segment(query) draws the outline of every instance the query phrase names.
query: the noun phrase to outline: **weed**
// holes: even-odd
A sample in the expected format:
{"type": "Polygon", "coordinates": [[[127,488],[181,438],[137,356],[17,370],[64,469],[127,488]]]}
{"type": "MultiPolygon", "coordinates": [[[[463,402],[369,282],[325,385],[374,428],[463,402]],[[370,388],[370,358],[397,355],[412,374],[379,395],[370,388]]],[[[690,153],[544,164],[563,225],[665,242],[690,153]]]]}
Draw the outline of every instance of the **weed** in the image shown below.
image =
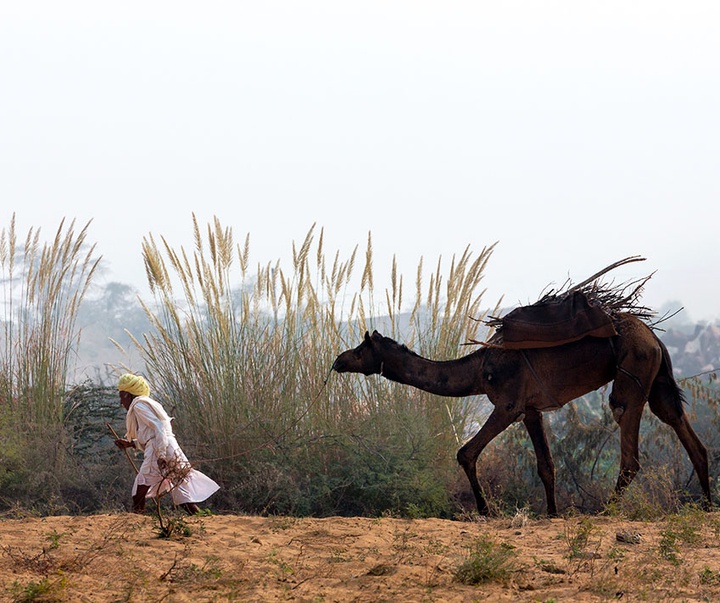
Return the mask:
{"type": "Polygon", "coordinates": [[[624,560],[626,556],[626,552],[622,548],[613,546],[609,550],[607,554],[608,559],[613,562],[618,563],[624,560]]]}
{"type": "Polygon", "coordinates": [[[170,568],[160,576],[160,581],[179,582],[195,582],[199,581],[206,582],[218,581],[223,576],[223,571],[220,565],[220,557],[210,555],[206,557],[202,566],[192,563],[185,565],[178,563],[177,556],[170,568]]]}
{"type": "Polygon", "coordinates": [[[271,518],[270,527],[271,531],[276,532],[283,531],[291,528],[297,523],[297,519],[292,517],[286,516],[272,516],[271,518]]]}
{"type": "Polygon", "coordinates": [[[701,542],[700,528],[706,521],[706,514],[698,508],[693,506],[686,506],[678,513],[668,517],[666,525],[660,532],[659,550],[660,556],[675,565],[680,565],[683,560],[680,554],[680,543],[692,545],[701,542]]]}
{"type": "Polygon", "coordinates": [[[516,509],[515,513],[511,519],[510,527],[516,528],[520,528],[525,526],[529,522],[531,514],[529,507],[525,506],[525,507],[516,509]]]}
{"type": "Polygon", "coordinates": [[[56,577],[45,576],[38,581],[22,585],[16,581],[11,585],[10,590],[13,597],[13,603],[54,602],[65,601],[65,591],[68,581],[64,574],[60,573],[56,577]]]}
{"type": "Polygon", "coordinates": [[[339,547],[332,547],[329,562],[332,563],[342,563],[350,561],[351,559],[348,555],[347,549],[339,547]]]}
{"type": "Polygon", "coordinates": [[[584,517],[574,524],[567,522],[564,534],[563,535],[568,548],[567,558],[571,559],[576,559],[587,558],[587,550],[591,535],[596,532],[597,528],[590,518],[584,517]]]}
{"type": "Polygon", "coordinates": [[[425,546],[424,549],[427,553],[437,555],[442,555],[448,553],[449,547],[437,539],[430,539],[425,546]]]}
{"type": "Polygon", "coordinates": [[[414,503],[407,503],[405,507],[405,516],[410,519],[420,519],[424,518],[428,516],[426,512],[418,505],[414,503]]]}
{"type": "Polygon", "coordinates": [[[38,553],[33,555],[16,548],[7,546],[2,546],[3,553],[8,556],[16,567],[30,570],[37,573],[46,574],[56,568],[56,561],[45,547],[38,553]]]}
{"type": "Polygon", "coordinates": [[[698,532],[705,522],[707,514],[703,510],[696,506],[690,505],[682,508],[679,513],[669,516],[668,521],[668,528],[674,532],[679,540],[687,544],[697,544],[701,539],[701,534],[698,532]]]}
{"type": "Polygon", "coordinates": [[[700,583],[706,585],[710,585],[715,586],[720,585],[720,571],[715,570],[711,570],[709,567],[705,566],[699,575],[700,583]]]}
{"type": "Polygon", "coordinates": [[[480,584],[495,581],[505,581],[517,567],[515,547],[504,542],[498,543],[492,538],[486,539],[477,539],[470,549],[467,557],[460,563],[455,572],[455,578],[460,582],[466,584],[480,584]]]}
{"type": "Polygon", "coordinates": [[[193,216],[194,250],[173,250],[164,238],[161,245],[151,236],[143,242],[143,257],[154,304],[145,304],[152,335],[134,341],[160,396],[168,396],[191,429],[181,434],[189,449],[202,446],[205,456],[218,459],[212,470],[239,488],[218,492],[217,503],[269,513],[301,515],[353,514],[372,515],[391,509],[411,517],[449,516],[453,509],[449,485],[455,470],[455,452],[468,424],[475,419],[476,407],[465,400],[440,399],[423,391],[408,393],[385,381],[365,381],[360,375],[325,380],[337,352],[375,326],[431,355],[457,355],[463,342],[478,336],[482,318],[481,280],[492,249],[487,247],[475,258],[469,249],[453,260],[450,275],[443,274],[441,261],[428,280],[421,261],[413,297],[407,295],[395,265],[390,289],[378,296],[374,291],[371,237],[357,276],[355,251],[346,262],[334,252],[329,265],[324,254],[323,233],[312,228],[300,246],[295,247],[289,271],[272,263],[251,274],[249,239],[237,246],[232,231],[215,220],[204,230],[193,216]],[[347,294],[357,280],[356,294],[347,294]],[[385,303],[377,308],[375,298],[385,303]]]}
{"type": "Polygon", "coordinates": [[[272,551],[269,553],[267,558],[269,562],[277,566],[283,575],[290,575],[295,573],[294,569],[283,559],[279,555],[277,549],[273,547],[272,551]]]}
{"type": "Polygon", "coordinates": [[[193,529],[183,516],[176,515],[168,518],[163,518],[159,513],[153,517],[158,521],[154,525],[155,532],[159,538],[184,538],[193,535],[193,529]]]}
{"type": "Polygon", "coordinates": [[[49,550],[53,550],[59,548],[59,542],[62,536],[66,535],[66,533],[58,533],[54,531],[48,534],[46,538],[50,541],[49,550]]]}
{"type": "Polygon", "coordinates": [[[682,559],[679,553],[679,548],[677,543],[678,537],[676,533],[671,530],[666,529],[661,532],[661,536],[658,547],[659,553],[661,557],[675,565],[679,565],[682,563],[682,559]]]}
{"type": "Polygon", "coordinates": [[[416,547],[412,544],[411,540],[417,536],[417,533],[411,531],[409,527],[403,530],[397,530],[393,535],[393,543],[392,547],[395,553],[395,559],[405,561],[414,557],[417,551],[416,547]]]}

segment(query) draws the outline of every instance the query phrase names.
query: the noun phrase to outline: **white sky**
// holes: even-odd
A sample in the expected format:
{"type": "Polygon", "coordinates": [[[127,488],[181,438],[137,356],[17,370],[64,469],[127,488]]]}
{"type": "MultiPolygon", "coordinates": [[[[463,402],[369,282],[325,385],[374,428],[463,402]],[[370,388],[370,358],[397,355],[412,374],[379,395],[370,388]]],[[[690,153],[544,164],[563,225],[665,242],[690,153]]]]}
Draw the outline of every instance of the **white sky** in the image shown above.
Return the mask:
{"type": "Polygon", "coordinates": [[[692,321],[720,318],[720,208],[720,3],[712,1],[382,1],[97,2],[0,0],[0,226],[16,211],[19,228],[38,227],[51,238],[62,217],[87,223],[112,279],[144,287],[141,241],[148,233],[191,248],[192,211],[203,225],[216,216],[242,241],[249,232],[254,262],[265,264],[290,255],[292,242],[301,243],[313,223],[325,229],[325,249],[347,255],[372,232],[377,288],[395,253],[409,285],[422,255],[426,266],[498,242],[485,277],[488,306],[504,295],[506,303],[533,302],[547,285],[580,280],[616,260],[636,253],[649,259],[616,274],[621,281],[657,271],[645,290],[644,303],[656,307],[679,300],[692,321]]]}

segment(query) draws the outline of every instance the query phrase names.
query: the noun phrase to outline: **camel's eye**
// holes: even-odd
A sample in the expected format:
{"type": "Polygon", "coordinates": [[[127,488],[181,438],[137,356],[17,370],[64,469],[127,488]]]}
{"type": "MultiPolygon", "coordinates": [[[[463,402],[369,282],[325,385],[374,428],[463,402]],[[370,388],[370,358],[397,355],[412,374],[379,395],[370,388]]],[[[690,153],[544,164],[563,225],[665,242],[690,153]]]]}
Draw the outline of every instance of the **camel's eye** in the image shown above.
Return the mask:
{"type": "Polygon", "coordinates": [[[486,378],[487,381],[492,381],[492,373],[487,373],[486,378]]]}

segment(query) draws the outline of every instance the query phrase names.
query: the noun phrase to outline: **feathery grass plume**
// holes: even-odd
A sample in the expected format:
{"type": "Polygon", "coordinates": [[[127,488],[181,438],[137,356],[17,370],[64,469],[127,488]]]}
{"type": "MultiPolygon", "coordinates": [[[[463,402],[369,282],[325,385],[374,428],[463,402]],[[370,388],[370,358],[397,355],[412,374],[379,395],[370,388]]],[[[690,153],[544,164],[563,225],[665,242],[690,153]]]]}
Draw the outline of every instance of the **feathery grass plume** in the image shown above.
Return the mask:
{"type": "MultiPolygon", "coordinates": [[[[214,499],[222,504],[262,511],[326,514],[406,509],[411,502],[427,513],[450,513],[450,485],[457,473],[454,457],[458,433],[463,433],[471,409],[464,401],[442,400],[420,391],[409,391],[386,381],[357,378],[327,379],[333,362],[339,351],[355,343],[367,327],[385,330],[389,319],[391,334],[406,341],[422,340],[427,354],[457,355],[463,339],[478,326],[467,317],[480,312],[476,286],[491,248],[473,262],[468,249],[455,264],[445,298],[436,290],[430,308],[417,298],[408,312],[403,306],[403,281],[393,257],[391,289],[383,295],[387,308],[375,308],[371,234],[368,238],[363,270],[358,279],[354,273],[357,246],[346,260],[336,252],[326,264],[323,229],[317,236],[314,224],[299,247],[293,244],[290,270],[277,264],[258,265],[257,274],[249,277],[249,238],[242,250],[234,245],[232,233],[215,219],[204,235],[194,221],[195,247],[191,252],[158,246],[152,236],[145,240],[143,250],[156,306],[144,305],[154,329],[138,342],[156,390],[178,417],[176,426],[194,461],[213,465],[207,470],[228,485],[214,499]],[[449,333],[430,334],[430,316],[449,333]],[[182,298],[175,299],[169,280],[181,283],[182,298]],[[433,347],[442,341],[443,351],[433,347]]],[[[442,281],[442,266],[439,262],[431,284],[442,281]]]]}
{"type": "Polygon", "coordinates": [[[1,357],[0,400],[4,400],[18,411],[18,416],[29,426],[58,426],[63,421],[63,395],[66,388],[72,358],[79,342],[79,333],[75,325],[79,306],[88,289],[99,260],[94,258],[94,245],[87,247],[86,240],[90,222],[76,234],[73,220],[66,229],[65,220],[61,221],[52,243],[40,244],[40,231],[31,228],[21,249],[17,246],[14,214],[9,227],[2,230],[3,252],[0,260],[4,288],[3,325],[1,357]]]}

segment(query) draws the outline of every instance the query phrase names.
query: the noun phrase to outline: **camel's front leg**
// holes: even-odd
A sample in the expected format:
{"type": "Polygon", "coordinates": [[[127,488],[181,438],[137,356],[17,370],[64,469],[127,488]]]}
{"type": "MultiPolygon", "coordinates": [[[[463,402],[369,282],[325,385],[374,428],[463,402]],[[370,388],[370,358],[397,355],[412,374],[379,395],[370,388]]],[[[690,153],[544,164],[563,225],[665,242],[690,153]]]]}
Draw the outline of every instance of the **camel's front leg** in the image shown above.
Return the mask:
{"type": "Polygon", "coordinates": [[[483,450],[495,437],[501,433],[518,418],[517,415],[509,415],[507,411],[500,411],[496,407],[476,435],[458,450],[457,460],[466,473],[476,500],[478,512],[482,515],[487,515],[488,507],[477,477],[476,463],[479,456],[483,450]]]}
{"type": "Polygon", "coordinates": [[[527,408],[524,420],[524,423],[533,444],[537,462],[537,471],[545,489],[548,516],[557,516],[557,510],[555,490],[555,468],[544,427],[542,414],[534,408],[527,408]]]}

